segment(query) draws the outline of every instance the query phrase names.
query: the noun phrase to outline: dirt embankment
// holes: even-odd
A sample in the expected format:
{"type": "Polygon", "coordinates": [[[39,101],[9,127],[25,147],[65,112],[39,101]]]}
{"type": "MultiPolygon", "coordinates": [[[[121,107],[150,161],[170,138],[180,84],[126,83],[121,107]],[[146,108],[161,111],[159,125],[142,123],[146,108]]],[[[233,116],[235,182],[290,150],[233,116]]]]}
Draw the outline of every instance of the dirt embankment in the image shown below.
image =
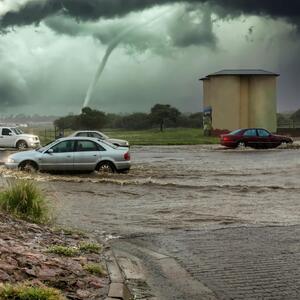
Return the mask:
{"type": "Polygon", "coordinates": [[[100,253],[91,253],[96,251],[89,251],[89,249],[82,249],[81,245],[91,245],[91,241],[80,233],[72,232],[68,232],[64,230],[56,230],[14,219],[4,214],[0,213],[0,282],[13,284],[27,281],[38,285],[42,283],[50,287],[56,288],[62,291],[65,296],[70,299],[104,299],[107,294],[109,280],[106,274],[102,274],[92,275],[93,268],[87,266],[101,266],[102,261],[102,257],[100,253]],[[74,251],[75,254],[69,257],[51,253],[48,251],[55,245],[65,246],[74,251]]]}

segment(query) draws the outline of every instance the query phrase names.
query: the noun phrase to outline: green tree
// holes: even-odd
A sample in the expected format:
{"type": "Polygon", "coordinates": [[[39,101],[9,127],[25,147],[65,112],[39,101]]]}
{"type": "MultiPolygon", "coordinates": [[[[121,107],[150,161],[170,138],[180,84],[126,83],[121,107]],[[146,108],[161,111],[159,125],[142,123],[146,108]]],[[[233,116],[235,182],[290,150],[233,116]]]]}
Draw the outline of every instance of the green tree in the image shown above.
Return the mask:
{"type": "Polygon", "coordinates": [[[119,124],[122,128],[132,130],[140,130],[147,129],[151,128],[151,124],[149,119],[149,115],[145,113],[134,113],[127,116],[124,116],[119,124]]]}
{"type": "Polygon", "coordinates": [[[76,123],[76,116],[75,116],[69,115],[71,116],[62,117],[54,121],[54,126],[60,130],[69,129],[77,129],[76,123]]]}
{"type": "Polygon", "coordinates": [[[191,114],[189,117],[189,122],[191,127],[194,128],[203,128],[203,114],[202,112],[198,112],[198,113],[191,114]]]}
{"type": "Polygon", "coordinates": [[[89,107],[86,107],[82,109],[82,112],[79,118],[80,129],[92,130],[93,129],[102,129],[106,122],[106,117],[105,113],[97,110],[94,110],[89,107]]]}
{"type": "Polygon", "coordinates": [[[177,109],[169,105],[156,104],[153,108],[152,106],[151,112],[149,116],[150,120],[153,125],[159,125],[160,127],[160,131],[163,131],[166,122],[169,121],[176,123],[181,114],[177,109]]]}
{"type": "Polygon", "coordinates": [[[297,111],[292,114],[290,118],[295,122],[300,122],[300,109],[297,110],[297,111]]]}

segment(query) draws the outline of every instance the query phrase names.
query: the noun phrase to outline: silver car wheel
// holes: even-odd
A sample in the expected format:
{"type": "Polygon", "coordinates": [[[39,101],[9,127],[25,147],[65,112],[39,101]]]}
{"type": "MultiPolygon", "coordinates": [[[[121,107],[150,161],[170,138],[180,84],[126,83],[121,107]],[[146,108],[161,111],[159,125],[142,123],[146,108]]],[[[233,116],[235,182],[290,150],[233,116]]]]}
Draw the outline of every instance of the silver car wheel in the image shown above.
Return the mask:
{"type": "Polygon", "coordinates": [[[36,165],[33,164],[35,163],[30,162],[26,162],[22,164],[19,169],[22,171],[30,173],[34,173],[37,172],[38,169],[36,165]]]}
{"type": "Polygon", "coordinates": [[[112,165],[109,163],[102,163],[102,165],[101,163],[97,169],[97,172],[101,174],[110,174],[114,173],[114,169],[112,165]]]}

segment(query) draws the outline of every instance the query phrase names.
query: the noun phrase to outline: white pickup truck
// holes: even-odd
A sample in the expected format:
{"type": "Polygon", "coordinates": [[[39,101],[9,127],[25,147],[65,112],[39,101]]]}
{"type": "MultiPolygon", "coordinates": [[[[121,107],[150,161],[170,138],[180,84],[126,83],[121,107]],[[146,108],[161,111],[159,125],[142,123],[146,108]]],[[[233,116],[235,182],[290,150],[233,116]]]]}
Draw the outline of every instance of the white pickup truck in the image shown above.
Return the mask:
{"type": "Polygon", "coordinates": [[[23,131],[16,127],[0,127],[0,148],[18,148],[19,150],[23,150],[27,148],[35,148],[40,146],[40,142],[39,137],[31,134],[27,134],[23,133],[23,131]]]}

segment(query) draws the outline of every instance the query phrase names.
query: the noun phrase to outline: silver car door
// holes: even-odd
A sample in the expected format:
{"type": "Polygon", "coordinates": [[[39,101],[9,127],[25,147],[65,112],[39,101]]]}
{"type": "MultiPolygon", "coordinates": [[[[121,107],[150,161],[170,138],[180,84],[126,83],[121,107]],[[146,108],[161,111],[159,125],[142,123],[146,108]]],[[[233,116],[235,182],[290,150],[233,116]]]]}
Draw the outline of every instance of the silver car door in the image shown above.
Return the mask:
{"type": "Polygon", "coordinates": [[[64,171],[71,171],[73,170],[74,160],[74,140],[66,140],[68,141],[63,141],[55,145],[46,151],[41,157],[39,162],[41,170],[64,171]]]}
{"type": "Polygon", "coordinates": [[[95,168],[101,156],[101,151],[99,151],[101,146],[94,142],[95,141],[81,139],[83,140],[78,140],[76,144],[76,150],[74,153],[74,170],[78,170],[91,171],[95,170],[95,168]]]}

